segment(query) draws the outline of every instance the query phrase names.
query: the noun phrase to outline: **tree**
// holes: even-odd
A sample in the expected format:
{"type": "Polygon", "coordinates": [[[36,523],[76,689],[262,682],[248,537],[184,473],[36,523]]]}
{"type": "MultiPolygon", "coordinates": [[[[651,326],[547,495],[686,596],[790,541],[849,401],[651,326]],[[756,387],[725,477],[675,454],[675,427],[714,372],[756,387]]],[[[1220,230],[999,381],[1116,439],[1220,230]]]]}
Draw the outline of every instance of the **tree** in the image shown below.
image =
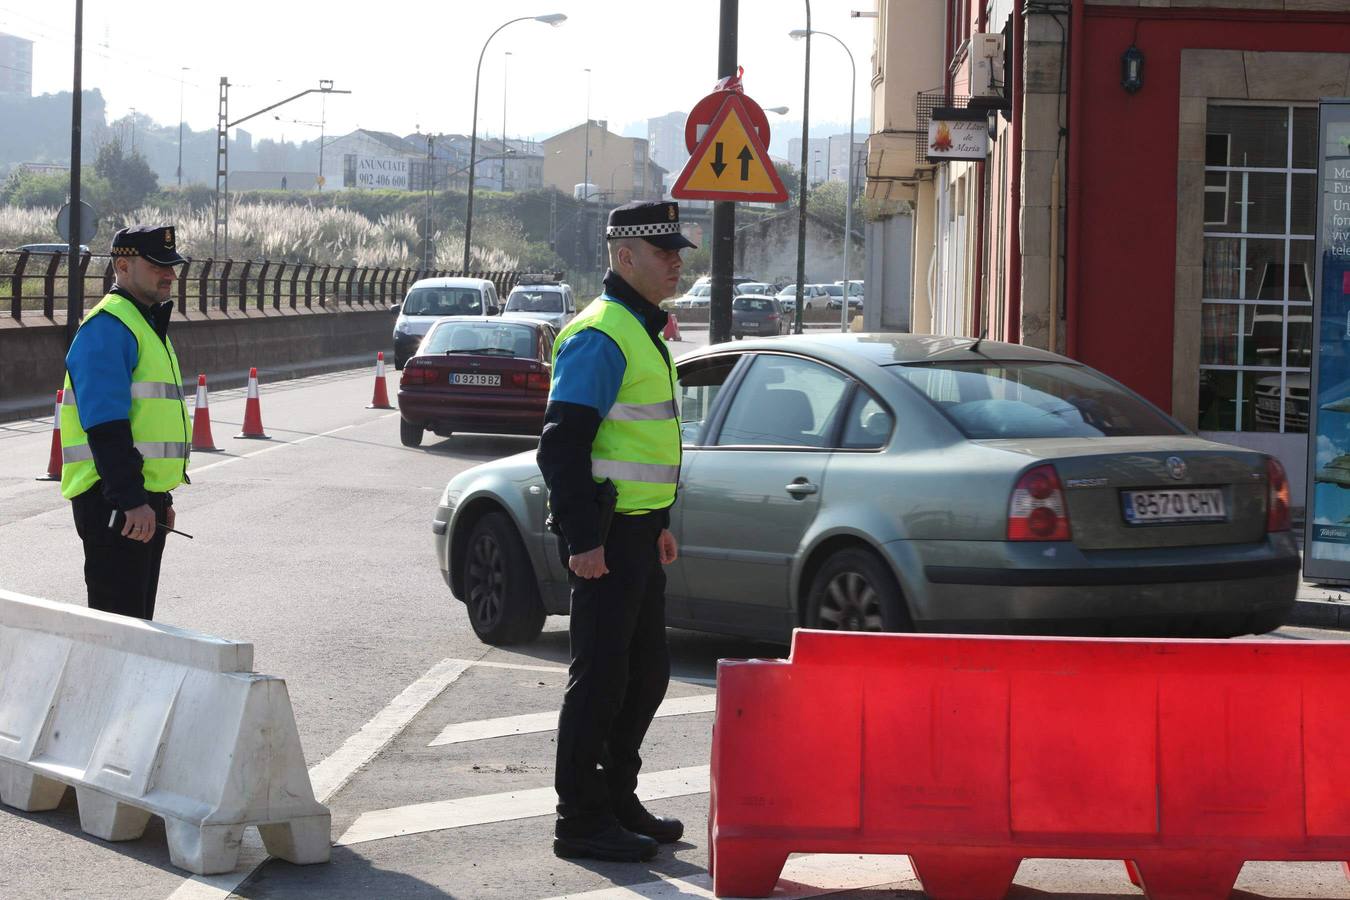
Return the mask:
{"type": "Polygon", "coordinates": [[[796,207],[800,190],[799,170],[789,163],[775,161],[774,165],[777,173],[785,188],[788,195],[787,205],[796,207]]]}
{"type": "Polygon", "coordinates": [[[120,138],[114,138],[99,149],[94,167],[97,174],[108,182],[110,189],[108,201],[111,208],[106,212],[117,214],[125,214],[142,206],[148,197],[158,190],[158,179],[143,157],[137,153],[128,155],[124,151],[120,138]]]}

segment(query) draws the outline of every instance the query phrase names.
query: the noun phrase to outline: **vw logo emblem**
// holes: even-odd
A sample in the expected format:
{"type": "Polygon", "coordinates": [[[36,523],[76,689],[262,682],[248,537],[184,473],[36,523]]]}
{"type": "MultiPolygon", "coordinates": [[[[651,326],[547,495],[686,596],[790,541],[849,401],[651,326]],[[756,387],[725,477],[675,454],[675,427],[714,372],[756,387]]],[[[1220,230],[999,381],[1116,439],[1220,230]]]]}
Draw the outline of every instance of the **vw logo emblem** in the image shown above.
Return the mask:
{"type": "Polygon", "coordinates": [[[1175,480],[1181,480],[1185,478],[1187,473],[1187,468],[1185,463],[1180,457],[1172,456],[1167,458],[1165,465],[1170,476],[1175,480]]]}

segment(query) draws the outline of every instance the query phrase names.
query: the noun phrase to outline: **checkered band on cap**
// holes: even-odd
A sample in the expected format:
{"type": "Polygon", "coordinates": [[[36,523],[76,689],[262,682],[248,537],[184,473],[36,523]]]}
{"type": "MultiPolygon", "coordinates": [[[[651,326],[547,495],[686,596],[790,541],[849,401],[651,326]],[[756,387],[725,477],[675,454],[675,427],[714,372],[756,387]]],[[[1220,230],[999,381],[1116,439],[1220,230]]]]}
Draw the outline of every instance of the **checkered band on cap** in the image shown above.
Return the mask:
{"type": "Polygon", "coordinates": [[[667,222],[665,223],[631,225],[607,226],[606,234],[608,239],[655,236],[680,233],[680,226],[678,222],[667,222]]]}
{"type": "Polygon", "coordinates": [[[111,248],[111,255],[133,256],[137,256],[141,253],[137,247],[123,246],[111,248]]]}

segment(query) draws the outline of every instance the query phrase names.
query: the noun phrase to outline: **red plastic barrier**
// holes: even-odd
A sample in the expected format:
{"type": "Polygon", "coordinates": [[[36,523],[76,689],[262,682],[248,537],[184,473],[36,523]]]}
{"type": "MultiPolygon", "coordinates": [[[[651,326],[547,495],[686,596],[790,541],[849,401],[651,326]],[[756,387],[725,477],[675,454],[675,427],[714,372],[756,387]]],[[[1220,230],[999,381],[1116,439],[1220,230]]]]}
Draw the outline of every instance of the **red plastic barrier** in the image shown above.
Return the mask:
{"type": "Polygon", "coordinates": [[[790,852],[908,854],[926,893],[936,900],[991,900],[1005,896],[1022,858],[1122,859],[1150,899],[1227,898],[1245,860],[1346,861],[1350,850],[1350,643],[1075,639],[859,634],[797,631],[790,661],[722,661],[719,666],[711,771],[710,866],[716,896],[768,896],[790,852]]]}

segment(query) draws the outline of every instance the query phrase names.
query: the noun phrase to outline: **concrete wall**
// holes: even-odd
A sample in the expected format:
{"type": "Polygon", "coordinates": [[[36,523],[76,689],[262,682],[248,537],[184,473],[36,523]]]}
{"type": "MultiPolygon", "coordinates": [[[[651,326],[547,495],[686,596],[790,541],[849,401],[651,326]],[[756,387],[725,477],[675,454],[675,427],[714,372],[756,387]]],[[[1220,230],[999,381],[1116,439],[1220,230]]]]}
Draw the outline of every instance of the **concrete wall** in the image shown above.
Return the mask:
{"type": "Polygon", "coordinates": [[[867,262],[864,315],[864,327],[868,332],[885,331],[909,332],[911,327],[911,277],[914,219],[906,215],[894,215],[867,223],[867,262]]]}
{"type": "MultiPolygon", "coordinates": [[[[378,350],[392,351],[392,330],[395,318],[387,309],[344,309],[338,312],[314,310],[257,311],[183,315],[176,312],[169,330],[190,392],[198,372],[207,374],[213,385],[227,386],[228,378],[253,367],[281,372],[304,371],[324,361],[367,354],[373,359],[378,350]]],[[[45,398],[48,405],[64,379],[65,327],[37,316],[30,316],[19,322],[6,318],[0,325],[0,407],[18,407],[27,398],[45,398]]]]}
{"type": "MultiPolygon", "coordinates": [[[[797,266],[798,213],[795,209],[736,230],[735,271],[740,274],[750,274],[761,279],[783,283],[795,283],[797,266]]],[[[808,212],[806,243],[806,283],[831,283],[842,279],[842,230],[827,226],[808,212]]],[[[849,259],[850,277],[866,278],[865,244],[855,232],[849,259]]]]}

